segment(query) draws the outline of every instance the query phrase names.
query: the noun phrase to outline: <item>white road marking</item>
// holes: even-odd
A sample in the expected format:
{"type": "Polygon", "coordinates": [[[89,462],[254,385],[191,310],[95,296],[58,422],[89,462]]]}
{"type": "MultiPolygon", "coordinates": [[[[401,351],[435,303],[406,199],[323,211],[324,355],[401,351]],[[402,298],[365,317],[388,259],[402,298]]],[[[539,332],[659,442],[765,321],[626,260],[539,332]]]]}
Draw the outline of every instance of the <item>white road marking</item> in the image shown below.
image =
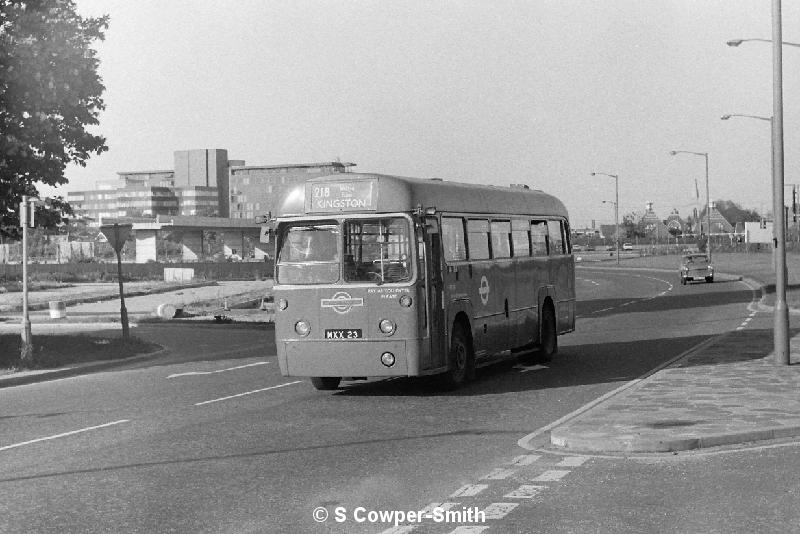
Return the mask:
{"type": "Polygon", "coordinates": [[[559,481],[571,472],[568,470],[548,470],[532,480],[532,482],[550,482],[559,481]]]}
{"type": "Polygon", "coordinates": [[[240,397],[257,393],[270,390],[279,388],[291,385],[300,383],[303,381],[293,381],[295,382],[286,383],[251,391],[246,392],[224,397],[201,402],[194,404],[198,406],[218,402],[240,397]]]}
{"type": "Polygon", "coordinates": [[[548,488],[546,486],[530,485],[521,485],[520,487],[502,497],[506,498],[533,499],[538,493],[548,488]]]}
{"type": "Polygon", "coordinates": [[[503,480],[515,473],[515,469],[495,468],[488,474],[481,478],[487,480],[503,480]]]}
{"type": "Polygon", "coordinates": [[[445,511],[449,510],[458,505],[460,503],[449,502],[445,502],[439,503],[433,502],[435,503],[431,503],[424,508],[423,507],[423,511],[427,513],[433,513],[434,509],[438,508],[445,511]]]}
{"type": "Polygon", "coordinates": [[[455,492],[449,496],[450,498],[465,497],[470,497],[474,496],[478,494],[489,487],[488,485],[484,484],[468,484],[461,487],[455,492]]]}
{"type": "Polygon", "coordinates": [[[270,362],[258,362],[249,364],[211,371],[196,371],[181,373],[172,374],[166,377],[168,379],[179,377],[187,376],[208,375],[212,374],[225,372],[230,371],[262,365],[268,364],[270,362]]]}
{"type": "Polygon", "coordinates": [[[495,520],[503,518],[520,504],[516,503],[492,503],[485,509],[483,511],[486,515],[486,520],[495,520]]]}
{"type": "Polygon", "coordinates": [[[405,525],[401,526],[395,526],[381,532],[380,534],[405,534],[411,532],[416,529],[420,525],[405,525]]]}
{"type": "Polygon", "coordinates": [[[455,529],[448,534],[479,534],[490,528],[486,526],[460,526],[455,529]]]}
{"type": "Polygon", "coordinates": [[[31,440],[1,447],[0,446],[0,451],[6,450],[19,447],[44,441],[52,440],[77,434],[89,431],[112,426],[127,422],[130,420],[125,419],[104,424],[80,429],[55,435],[31,440]]]}
{"type": "Polygon", "coordinates": [[[547,366],[539,365],[539,364],[528,366],[520,364],[513,366],[514,369],[519,369],[521,373],[522,372],[536,371],[545,369],[549,369],[548,368],[547,366]]]}
{"type": "Polygon", "coordinates": [[[405,534],[411,532],[416,529],[420,525],[404,525],[400,526],[395,526],[381,532],[380,534],[405,534]]]}
{"type": "Polygon", "coordinates": [[[581,466],[584,462],[588,460],[588,457],[582,456],[571,456],[563,459],[555,466],[560,467],[577,467],[581,466]]]}
{"type": "Polygon", "coordinates": [[[539,455],[521,455],[516,457],[510,461],[511,465],[523,466],[530,465],[534,462],[540,459],[542,457],[539,455]]]}

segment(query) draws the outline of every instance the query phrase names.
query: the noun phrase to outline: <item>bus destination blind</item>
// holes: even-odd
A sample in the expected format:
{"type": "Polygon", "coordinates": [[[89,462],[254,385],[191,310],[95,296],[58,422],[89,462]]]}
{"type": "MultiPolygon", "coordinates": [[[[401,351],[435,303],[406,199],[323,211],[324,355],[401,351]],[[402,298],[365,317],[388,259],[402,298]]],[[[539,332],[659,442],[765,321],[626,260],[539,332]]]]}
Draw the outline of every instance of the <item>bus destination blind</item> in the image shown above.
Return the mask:
{"type": "Polygon", "coordinates": [[[368,211],[376,209],[374,195],[373,181],[349,181],[342,182],[308,183],[306,189],[307,212],[311,213],[320,212],[343,211],[368,211]]]}

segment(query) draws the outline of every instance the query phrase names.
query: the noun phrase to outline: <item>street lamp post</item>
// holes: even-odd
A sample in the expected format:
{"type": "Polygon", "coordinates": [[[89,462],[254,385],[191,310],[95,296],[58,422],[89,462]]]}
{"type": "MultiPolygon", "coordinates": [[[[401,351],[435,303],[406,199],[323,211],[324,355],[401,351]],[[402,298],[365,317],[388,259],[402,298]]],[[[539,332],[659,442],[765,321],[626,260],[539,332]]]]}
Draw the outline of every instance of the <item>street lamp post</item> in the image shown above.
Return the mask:
{"type": "Polygon", "coordinates": [[[601,175],[610,177],[615,179],[615,201],[614,205],[615,209],[615,252],[617,265],[620,265],[619,244],[619,218],[618,216],[619,200],[618,175],[611,174],[600,172],[591,172],[591,176],[601,175]]]}
{"type": "Polygon", "coordinates": [[[711,223],[710,212],[711,208],[709,182],[709,175],[708,152],[698,152],[679,150],[674,150],[669,152],[670,155],[674,156],[681,153],[702,156],[705,158],[705,171],[706,193],[707,200],[706,205],[707,233],[707,245],[709,262],[712,258],[711,235],[711,223]]]}
{"type": "Polygon", "coordinates": [[[728,46],[737,46],[746,41],[754,41],[771,42],[773,51],[773,103],[772,126],[773,160],[773,189],[774,235],[773,241],[775,254],[776,292],[774,311],[774,349],[775,363],[779,365],[789,365],[791,356],[789,338],[789,314],[786,299],[787,281],[788,277],[786,259],[785,238],[784,187],[784,149],[782,71],[782,46],[800,47],[799,43],[782,42],[782,25],[781,0],[772,0],[772,39],[742,39],[727,41],[728,46]]]}

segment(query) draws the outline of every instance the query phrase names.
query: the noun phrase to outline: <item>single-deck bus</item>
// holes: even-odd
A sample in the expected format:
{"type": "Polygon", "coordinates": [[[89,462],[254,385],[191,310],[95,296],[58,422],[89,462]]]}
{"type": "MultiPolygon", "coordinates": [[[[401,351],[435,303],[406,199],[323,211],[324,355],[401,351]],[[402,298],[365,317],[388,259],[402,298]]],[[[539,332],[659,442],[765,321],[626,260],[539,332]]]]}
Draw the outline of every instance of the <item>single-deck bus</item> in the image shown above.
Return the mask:
{"type": "Polygon", "coordinates": [[[275,333],[280,370],[284,376],[309,377],[317,389],[337,389],[342,378],[440,375],[447,386],[456,387],[473,377],[475,368],[514,354],[550,358],[557,350],[557,335],[575,330],[575,269],[569,239],[569,224],[565,207],[556,197],[522,186],[497,187],[373,174],[348,173],[307,179],[287,196],[271,225],[276,242],[274,299],[276,303],[275,333]]]}

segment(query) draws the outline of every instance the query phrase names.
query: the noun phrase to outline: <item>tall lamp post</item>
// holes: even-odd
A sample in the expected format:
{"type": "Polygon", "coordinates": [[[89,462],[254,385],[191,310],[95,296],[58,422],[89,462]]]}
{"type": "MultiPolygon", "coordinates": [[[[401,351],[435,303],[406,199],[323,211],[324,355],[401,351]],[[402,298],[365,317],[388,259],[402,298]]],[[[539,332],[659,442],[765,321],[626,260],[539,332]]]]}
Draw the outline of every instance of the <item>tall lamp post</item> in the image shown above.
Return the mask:
{"type": "Polygon", "coordinates": [[[618,175],[611,174],[600,172],[591,172],[591,176],[601,175],[610,177],[615,179],[615,200],[614,204],[615,210],[615,252],[617,264],[618,266],[620,264],[619,245],[619,221],[618,212],[619,202],[618,175]]]}
{"type": "Polygon", "coordinates": [[[698,152],[679,150],[674,150],[669,152],[670,155],[674,156],[678,154],[688,154],[702,156],[705,158],[705,171],[706,193],[706,198],[707,240],[708,256],[710,262],[712,258],[711,235],[711,224],[710,211],[711,209],[709,183],[709,175],[708,152],[698,152]]]}
{"type": "Polygon", "coordinates": [[[775,363],[779,365],[789,365],[791,356],[789,338],[789,314],[786,299],[787,281],[788,277],[786,259],[785,239],[784,186],[784,149],[782,71],[782,46],[800,47],[799,43],[782,42],[782,25],[781,0],[772,0],[772,40],[756,38],[731,40],[726,43],[730,46],[737,46],[746,41],[754,41],[771,42],[773,51],[773,98],[772,131],[773,153],[773,176],[774,248],[775,252],[776,294],[774,309],[774,347],[775,363]]]}

